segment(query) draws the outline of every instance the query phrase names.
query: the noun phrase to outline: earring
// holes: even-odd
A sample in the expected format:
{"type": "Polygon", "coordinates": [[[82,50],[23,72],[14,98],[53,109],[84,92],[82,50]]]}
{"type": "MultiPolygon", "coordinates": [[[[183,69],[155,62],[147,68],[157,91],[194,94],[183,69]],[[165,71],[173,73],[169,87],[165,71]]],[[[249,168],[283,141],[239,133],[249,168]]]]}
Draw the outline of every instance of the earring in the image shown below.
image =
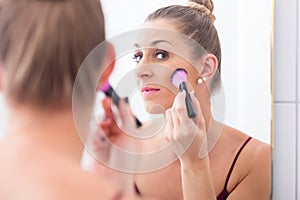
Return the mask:
{"type": "Polygon", "coordinates": [[[202,84],[203,82],[207,81],[207,78],[205,77],[201,78],[201,76],[197,81],[198,84],[202,84]]]}
{"type": "Polygon", "coordinates": [[[197,82],[199,85],[203,83],[202,77],[201,79],[200,77],[197,81],[197,82]]]}

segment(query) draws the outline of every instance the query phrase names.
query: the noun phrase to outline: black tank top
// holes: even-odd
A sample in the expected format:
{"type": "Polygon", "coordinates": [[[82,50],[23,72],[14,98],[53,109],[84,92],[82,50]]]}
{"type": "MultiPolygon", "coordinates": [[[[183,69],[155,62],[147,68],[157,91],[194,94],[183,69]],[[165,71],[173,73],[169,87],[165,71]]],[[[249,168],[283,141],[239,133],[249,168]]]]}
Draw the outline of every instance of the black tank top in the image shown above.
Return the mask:
{"type": "Polygon", "coordinates": [[[242,151],[247,144],[251,139],[253,137],[249,137],[240,148],[237,153],[235,157],[228,173],[226,179],[225,184],[223,189],[220,193],[217,198],[217,200],[226,200],[229,195],[229,192],[227,190],[227,186],[231,175],[234,167],[239,156],[242,151]]]}
{"type": "MultiPolygon", "coordinates": [[[[247,144],[252,138],[253,137],[249,137],[243,144],[238,151],[234,159],[226,178],[225,184],[223,189],[220,193],[217,198],[217,200],[226,200],[229,195],[229,192],[227,190],[227,186],[231,175],[234,167],[239,156],[242,151],[247,144]]],[[[136,194],[140,196],[141,196],[141,194],[136,184],[134,184],[136,194]]]]}

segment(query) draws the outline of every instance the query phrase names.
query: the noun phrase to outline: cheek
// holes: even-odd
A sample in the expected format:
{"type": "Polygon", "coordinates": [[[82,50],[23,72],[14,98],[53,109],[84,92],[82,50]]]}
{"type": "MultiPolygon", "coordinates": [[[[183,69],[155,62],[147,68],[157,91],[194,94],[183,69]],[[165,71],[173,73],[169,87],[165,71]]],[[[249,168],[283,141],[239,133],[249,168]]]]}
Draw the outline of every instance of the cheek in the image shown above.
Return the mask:
{"type": "Polygon", "coordinates": [[[187,83],[190,89],[192,90],[196,90],[197,86],[197,81],[200,76],[195,77],[197,76],[195,76],[191,76],[193,77],[189,77],[187,83]]]}
{"type": "Polygon", "coordinates": [[[200,73],[201,75],[200,71],[195,68],[191,66],[190,66],[188,70],[188,79],[187,81],[189,86],[193,88],[194,91],[196,89],[198,84],[197,85],[197,81],[200,77],[200,73]]]}
{"type": "Polygon", "coordinates": [[[175,97],[176,94],[169,92],[167,93],[169,94],[164,95],[164,96],[161,100],[162,103],[161,103],[165,109],[170,109],[168,108],[172,107],[175,97]]]}

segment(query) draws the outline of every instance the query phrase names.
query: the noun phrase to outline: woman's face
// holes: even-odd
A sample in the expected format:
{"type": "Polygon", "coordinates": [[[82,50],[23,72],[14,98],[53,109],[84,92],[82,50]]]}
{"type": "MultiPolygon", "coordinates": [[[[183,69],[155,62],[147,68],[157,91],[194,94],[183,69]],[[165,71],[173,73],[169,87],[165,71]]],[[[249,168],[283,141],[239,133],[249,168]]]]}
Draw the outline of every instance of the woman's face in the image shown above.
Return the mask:
{"type": "Polygon", "coordinates": [[[170,21],[164,20],[155,20],[144,24],[142,32],[135,45],[134,58],[137,64],[136,76],[138,81],[139,88],[147,111],[152,114],[163,113],[164,111],[172,106],[175,96],[180,90],[171,83],[171,76],[175,69],[179,68],[183,68],[187,71],[188,75],[187,85],[189,86],[189,91],[197,89],[197,80],[199,77],[200,73],[197,69],[201,68],[201,66],[191,59],[191,51],[188,44],[183,40],[183,36],[175,27],[171,25],[170,21]]]}

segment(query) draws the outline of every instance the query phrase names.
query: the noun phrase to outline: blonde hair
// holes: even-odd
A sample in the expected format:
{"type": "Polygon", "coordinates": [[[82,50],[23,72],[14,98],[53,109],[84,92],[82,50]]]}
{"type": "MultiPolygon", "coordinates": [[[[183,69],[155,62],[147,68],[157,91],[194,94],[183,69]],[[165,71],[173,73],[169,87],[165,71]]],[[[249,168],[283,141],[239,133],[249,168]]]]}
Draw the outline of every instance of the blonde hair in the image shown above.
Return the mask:
{"type": "Polygon", "coordinates": [[[71,106],[72,98],[72,90],[75,79],[80,66],[89,52],[93,49],[105,39],[104,26],[104,19],[101,6],[99,0],[9,0],[1,2],[0,23],[0,58],[3,65],[3,69],[6,82],[4,90],[8,99],[18,103],[25,103],[46,108],[55,108],[71,106]]]}
{"type": "Polygon", "coordinates": [[[186,6],[197,9],[198,10],[201,12],[202,12],[210,18],[212,22],[214,22],[216,18],[215,17],[213,13],[213,9],[214,7],[213,2],[209,0],[210,1],[190,1],[185,3],[185,7],[186,6]]]}
{"type": "MultiPolygon", "coordinates": [[[[206,53],[210,53],[215,55],[219,63],[218,68],[210,84],[210,90],[212,93],[216,90],[221,87],[221,50],[220,43],[217,31],[214,25],[215,16],[213,15],[214,3],[210,0],[193,0],[188,2],[184,5],[174,5],[161,8],[155,11],[147,17],[146,21],[150,21],[158,19],[165,19],[170,20],[170,23],[174,23],[174,26],[185,35],[190,38],[197,42],[206,53]]],[[[193,53],[195,58],[203,55],[203,50],[199,51],[199,48],[194,48],[193,53]]]]}

